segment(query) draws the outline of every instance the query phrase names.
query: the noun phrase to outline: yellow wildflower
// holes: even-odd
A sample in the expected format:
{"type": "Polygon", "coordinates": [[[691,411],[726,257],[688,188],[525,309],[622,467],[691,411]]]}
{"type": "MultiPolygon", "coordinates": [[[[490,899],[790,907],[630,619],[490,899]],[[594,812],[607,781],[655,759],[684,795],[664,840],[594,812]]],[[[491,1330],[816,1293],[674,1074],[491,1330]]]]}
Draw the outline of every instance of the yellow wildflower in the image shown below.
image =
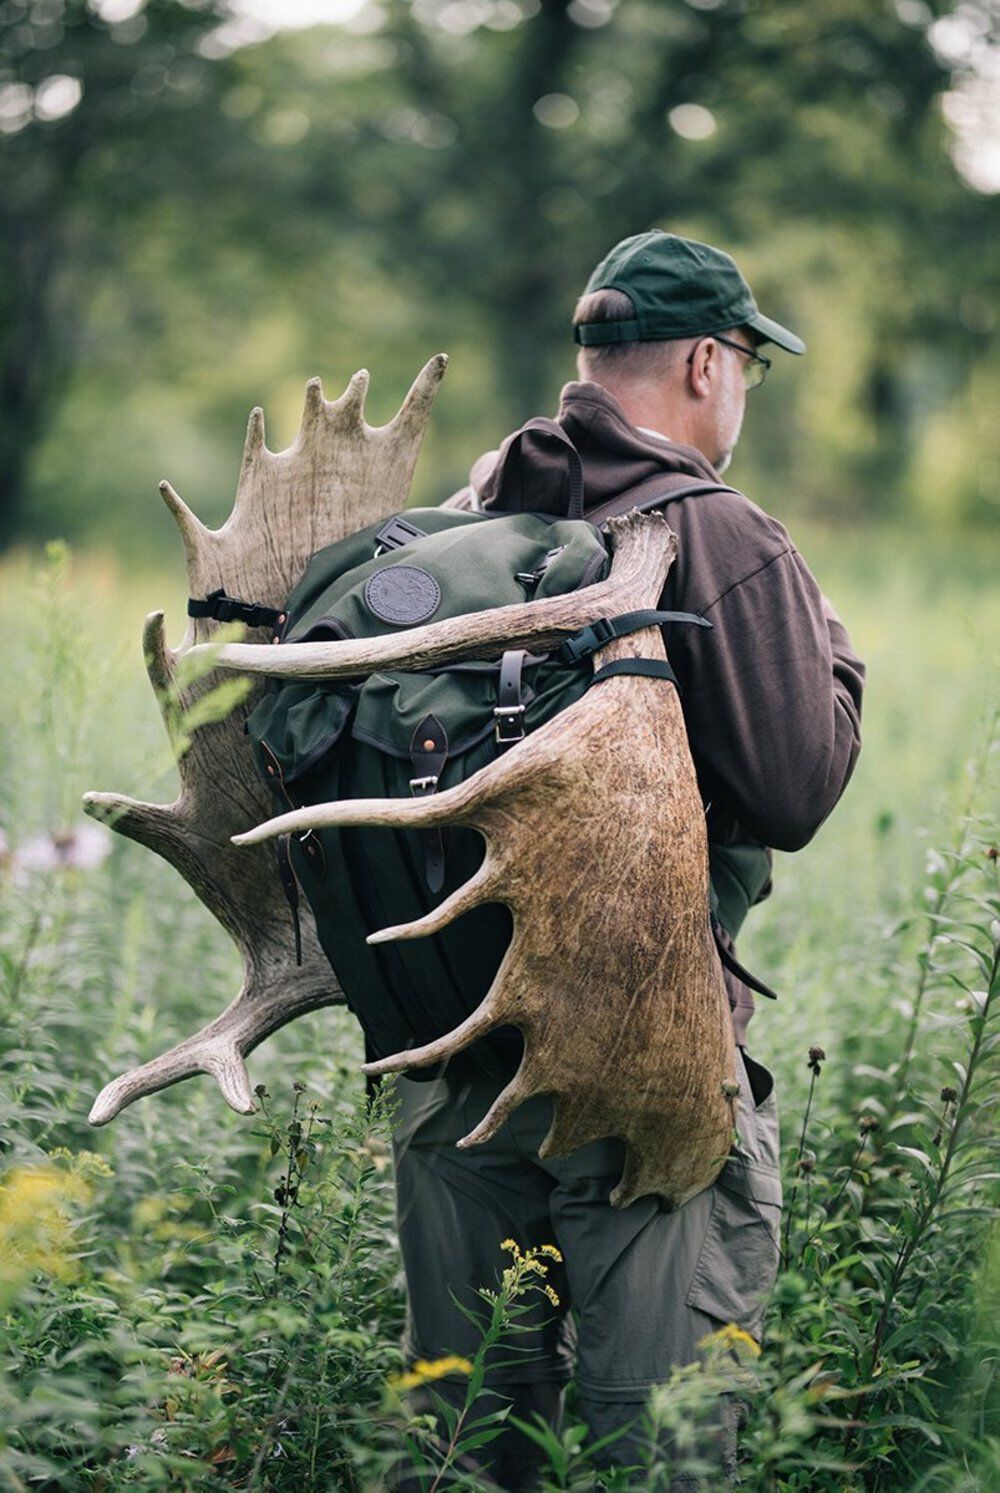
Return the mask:
{"type": "Polygon", "coordinates": [[[761,1346],[751,1335],[732,1321],[720,1329],[701,1338],[697,1345],[700,1349],[710,1350],[721,1350],[744,1351],[754,1358],[760,1357],[761,1346]]]}
{"type": "Polygon", "coordinates": [[[548,1256],[556,1261],[562,1263],[563,1257],[559,1249],[553,1244],[544,1244],[539,1247],[539,1253],[548,1256]]]}
{"type": "Polygon", "coordinates": [[[546,1283],[543,1288],[544,1292],[550,1301],[552,1305],[558,1307],[560,1304],[560,1298],[552,1286],[546,1283]]]}
{"type": "Polygon", "coordinates": [[[75,1206],[83,1205],[90,1197],[90,1189],[82,1177],[52,1165],[13,1168],[0,1183],[0,1295],[18,1286],[33,1274],[42,1273],[61,1279],[69,1279],[77,1269],[76,1261],[70,1256],[74,1226],[71,1214],[75,1206]]]}
{"type": "Polygon", "coordinates": [[[102,1155],[88,1150],[74,1152],[66,1147],[58,1147],[46,1154],[52,1161],[62,1161],[68,1163],[73,1174],[85,1179],[99,1178],[109,1178],[114,1176],[114,1170],[102,1155]]]}
{"type": "Polygon", "coordinates": [[[415,1361],[411,1370],[391,1377],[388,1382],[391,1388],[399,1390],[407,1390],[454,1373],[471,1374],[473,1366],[469,1360],[455,1355],[448,1355],[432,1361],[420,1359],[415,1361]]]}
{"type": "Polygon", "coordinates": [[[520,1260],[522,1256],[521,1250],[512,1237],[501,1241],[501,1249],[509,1252],[514,1256],[515,1260],[520,1260]]]}

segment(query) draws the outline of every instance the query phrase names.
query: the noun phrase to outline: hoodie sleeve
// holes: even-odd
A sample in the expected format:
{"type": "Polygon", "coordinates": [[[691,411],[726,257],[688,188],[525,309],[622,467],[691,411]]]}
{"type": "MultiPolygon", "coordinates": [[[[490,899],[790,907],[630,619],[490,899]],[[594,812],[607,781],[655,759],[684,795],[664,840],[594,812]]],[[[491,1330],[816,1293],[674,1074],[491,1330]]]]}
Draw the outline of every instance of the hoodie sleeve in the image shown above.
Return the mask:
{"type": "Polygon", "coordinates": [[[845,627],[781,527],[747,503],[755,515],[742,555],[752,563],[714,596],[702,590],[700,610],[713,624],[713,629],[666,628],[668,653],[677,667],[690,743],[706,799],[718,799],[760,843],[782,850],[797,850],[811,839],[845,789],[860,750],[860,719],[865,667],[853,651],[845,627]],[[763,520],[768,526],[765,544],[754,545],[753,525],[763,520]]]}

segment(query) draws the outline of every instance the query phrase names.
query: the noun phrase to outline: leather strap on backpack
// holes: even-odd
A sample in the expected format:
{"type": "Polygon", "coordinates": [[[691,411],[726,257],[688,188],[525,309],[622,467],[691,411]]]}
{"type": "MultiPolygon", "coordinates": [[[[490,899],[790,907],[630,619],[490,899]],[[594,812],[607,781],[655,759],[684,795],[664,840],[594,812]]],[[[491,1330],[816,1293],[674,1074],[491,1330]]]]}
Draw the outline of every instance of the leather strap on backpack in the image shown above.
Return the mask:
{"type": "MultiPolygon", "coordinates": [[[[442,723],[432,714],[428,714],[419,722],[412,735],[410,745],[410,761],[416,775],[409,781],[412,795],[423,796],[435,793],[448,756],[448,736],[442,723]]],[[[445,874],[445,851],[444,836],[440,827],[431,827],[419,831],[424,846],[425,864],[425,877],[429,890],[437,894],[443,886],[445,874]]]]}
{"type": "Polygon", "coordinates": [[[503,751],[525,737],[524,718],[526,709],[522,692],[522,676],[527,650],[506,650],[502,655],[497,688],[497,704],[493,712],[495,720],[494,734],[497,746],[503,751]]]}

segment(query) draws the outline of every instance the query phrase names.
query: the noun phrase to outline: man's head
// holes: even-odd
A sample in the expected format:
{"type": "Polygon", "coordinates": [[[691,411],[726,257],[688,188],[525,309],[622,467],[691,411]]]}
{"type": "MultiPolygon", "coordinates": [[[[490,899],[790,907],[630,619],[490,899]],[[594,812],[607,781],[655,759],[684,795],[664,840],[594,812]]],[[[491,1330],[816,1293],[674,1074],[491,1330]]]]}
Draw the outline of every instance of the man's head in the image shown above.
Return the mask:
{"type": "Polygon", "coordinates": [[[579,346],[579,377],[602,384],[615,395],[634,424],[648,426],[703,451],[721,472],[729,462],[741,428],[746,390],[762,379],[769,362],[756,349],[769,341],[792,353],[804,353],[805,345],[794,333],[760,314],[750,288],[730,256],[714,247],[654,230],[620,242],[595,269],[574,312],[574,336],[579,346]]]}

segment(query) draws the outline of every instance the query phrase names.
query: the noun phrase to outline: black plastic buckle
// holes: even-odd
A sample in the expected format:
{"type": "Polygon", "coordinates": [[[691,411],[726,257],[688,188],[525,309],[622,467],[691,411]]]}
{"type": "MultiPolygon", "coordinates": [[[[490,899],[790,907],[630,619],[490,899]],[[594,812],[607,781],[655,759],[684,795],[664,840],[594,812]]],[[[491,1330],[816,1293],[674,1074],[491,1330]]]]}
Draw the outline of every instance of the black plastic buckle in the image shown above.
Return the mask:
{"type": "Polygon", "coordinates": [[[220,587],[208,594],[203,600],[189,597],[187,610],[189,616],[196,618],[206,617],[223,622],[240,622],[250,627],[274,627],[285,622],[286,614],[273,608],[231,597],[220,587]]]}
{"type": "Polygon", "coordinates": [[[407,545],[418,539],[426,536],[427,533],[398,515],[385,524],[376,534],[374,556],[376,558],[383,554],[407,545]]]}
{"type": "Polygon", "coordinates": [[[560,545],[547,551],[542,561],[532,572],[516,572],[514,579],[527,586],[536,586],[540,581],[555,558],[562,553],[566,546],[560,545]]]}
{"type": "Polygon", "coordinates": [[[424,796],[432,794],[436,791],[439,780],[438,775],[421,776],[410,780],[409,785],[412,796],[424,796]]]}
{"type": "Polygon", "coordinates": [[[496,706],[493,711],[495,722],[494,732],[497,745],[512,745],[522,740],[525,735],[523,720],[526,708],[523,703],[511,706],[496,706]]]}
{"type": "Polygon", "coordinates": [[[555,655],[560,662],[568,664],[577,664],[614,639],[618,634],[609,618],[599,618],[592,624],[585,628],[562,644],[555,655]]]}

